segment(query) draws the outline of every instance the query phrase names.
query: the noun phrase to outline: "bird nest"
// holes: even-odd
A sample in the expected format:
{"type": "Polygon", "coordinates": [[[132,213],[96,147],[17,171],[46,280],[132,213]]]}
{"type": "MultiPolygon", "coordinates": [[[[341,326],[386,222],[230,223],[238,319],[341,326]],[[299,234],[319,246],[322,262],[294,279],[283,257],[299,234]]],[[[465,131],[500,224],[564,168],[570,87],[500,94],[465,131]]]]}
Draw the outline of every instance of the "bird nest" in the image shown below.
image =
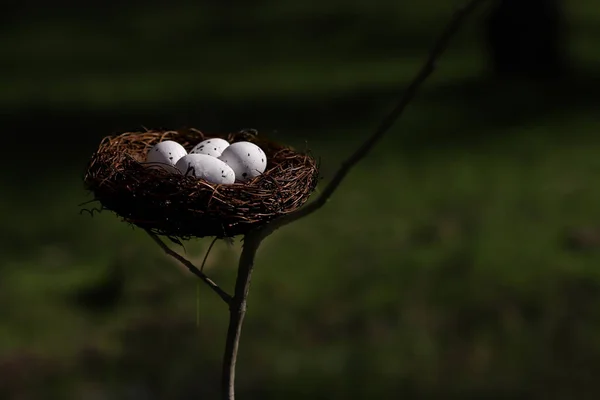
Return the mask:
{"type": "Polygon", "coordinates": [[[96,201],[100,202],[102,209],[113,211],[127,222],[157,234],[182,239],[211,236],[222,238],[244,234],[250,230],[261,226],[278,217],[294,211],[304,204],[317,185],[318,169],[315,160],[309,155],[258,136],[253,129],[225,135],[206,135],[195,129],[185,130],[130,132],[104,138],[90,160],[84,179],[85,188],[92,192],[96,201]],[[173,140],[179,143],[189,152],[194,145],[206,139],[220,137],[231,143],[242,141],[250,141],[261,147],[267,156],[268,163],[265,172],[248,182],[216,185],[203,180],[158,168],[148,168],[142,164],[148,151],[153,145],[166,140],[173,140]]]}

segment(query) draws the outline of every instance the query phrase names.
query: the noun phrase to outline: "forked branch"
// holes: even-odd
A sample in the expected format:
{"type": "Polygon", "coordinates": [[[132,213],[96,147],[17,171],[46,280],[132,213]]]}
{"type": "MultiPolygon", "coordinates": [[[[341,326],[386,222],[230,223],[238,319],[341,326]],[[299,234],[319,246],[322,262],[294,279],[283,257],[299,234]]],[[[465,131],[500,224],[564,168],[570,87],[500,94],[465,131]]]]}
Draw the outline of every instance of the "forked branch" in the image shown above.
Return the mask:
{"type": "Polygon", "coordinates": [[[309,215],[324,206],[353,167],[361,161],[393,125],[414,98],[418,90],[434,70],[437,61],[448,46],[450,40],[460,27],[466,18],[482,3],[487,0],[470,0],[462,7],[457,10],[430,52],[424,64],[415,76],[401,97],[397,105],[382,121],[377,128],[342,164],[322,193],[315,201],[297,211],[277,219],[263,227],[246,235],[244,239],[244,248],[240,258],[234,296],[227,294],[190,262],[172,250],[155,235],[148,232],[164,251],[182,263],[193,273],[199,277],[229,305],[230,317],[223,362],[222,379],[222,400],[235,400],[235,368],[243,320],[246,310],[246,301],[250,285],[250,280],[256,253],[263,239],[279,228],[309,215]]]}
{"type": "Polygon", "coordinates": [[[147,230],[147,232],[150,236],[163,250],[166,254],[174,258],[188,268],[188,270],[198,277],[203,281],[216,293],[220,296],[223,301],[230,305],[232,301],[232,296],[227,293],[191,262],[173,250],[167,245],[155,234],[147,230]]]}

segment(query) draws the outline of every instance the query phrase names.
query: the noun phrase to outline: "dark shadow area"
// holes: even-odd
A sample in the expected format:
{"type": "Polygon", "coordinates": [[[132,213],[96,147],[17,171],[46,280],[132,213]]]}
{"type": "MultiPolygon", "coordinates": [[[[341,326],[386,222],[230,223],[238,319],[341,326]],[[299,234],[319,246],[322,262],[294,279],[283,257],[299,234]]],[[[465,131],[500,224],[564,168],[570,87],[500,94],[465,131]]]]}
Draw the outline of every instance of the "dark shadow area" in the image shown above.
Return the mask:
{"type": "Polygon", "coordinates": [[[501,77],[519,77],[533,79],[546,79],[559,78],[567,72],[569,66],[569,62],[565,47],[567,42],[566,25],[566,19],[563,0],[497,0],[486,21],[485,37],[490,58],[495,74],[501,77]]]}

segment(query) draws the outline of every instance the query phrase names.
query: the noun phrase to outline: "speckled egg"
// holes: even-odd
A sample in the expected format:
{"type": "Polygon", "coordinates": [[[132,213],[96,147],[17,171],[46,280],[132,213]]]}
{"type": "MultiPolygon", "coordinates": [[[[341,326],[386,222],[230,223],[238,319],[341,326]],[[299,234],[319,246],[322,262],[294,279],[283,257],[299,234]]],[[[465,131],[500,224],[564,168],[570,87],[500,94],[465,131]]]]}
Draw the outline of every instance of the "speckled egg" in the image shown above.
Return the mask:
{"type": "Polygon", "coordinates": [[[267,157],[263,150],[258,146],[250,142],[236,142],[227,147],[219,158],[232,168],[235,173],[236,179],[242,182],[247,181],[262,174],[265,170],[267,165],[267,157]]]}
{"type": "Polygon", "coordinates": [[[219,157],[222,153],[230,144],[226,140],[219,138],[212,138],[203,141],[197,144],[190,152],[190,154],[204,154],[209,155],[215,157],[219,157]]]}
{"type": "Polygon", "coordinates": [[[235,181],[235,173],[227,164],[217,158],[204,154],[188,154],[180,159],[176,164],[176,167],[182,174],[206,180],[208,182],[218,184],[233,184],[235,181]]]}
{"type": "Polygon", "coordinates": [[[146,166],[151,167],[162,167],[172,172],[175,172],[174,166],[179,160],[187,154],[187,152],[182,145],[174,141],[167,140],[156,144],[148,151],[146,159],[146,166]]]}

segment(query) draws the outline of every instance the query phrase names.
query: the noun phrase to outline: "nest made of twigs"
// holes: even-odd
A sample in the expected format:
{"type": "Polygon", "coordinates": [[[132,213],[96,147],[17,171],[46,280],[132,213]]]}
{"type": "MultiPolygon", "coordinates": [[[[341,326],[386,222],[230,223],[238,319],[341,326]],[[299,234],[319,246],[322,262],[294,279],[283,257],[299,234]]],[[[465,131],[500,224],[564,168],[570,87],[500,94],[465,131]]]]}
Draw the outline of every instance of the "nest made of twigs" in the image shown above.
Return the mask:
{"type": "Polygon", "coordinates": [[[278,217],[296,210],[306,202],[316,186],[318,178],[318,169],[315,160],[310,155],[259,137],[253,129],[225,135],[206,135],[195,129],[182,130],[130,132],[104,138],[90,160],[84,179],[85,186],[104,209],[111,210],[128,222],[156,234],[183,239],[211,236],[223,238],[243,234],[278,217]],[[144,166],[147,152],[153,145],[166,140],[172,140],[181,144],[189,152],[194,145],[205,139],[219,137],[233,143],[239,141],[250,141],[261,147],[267,156],[267,167],[264,173],[248,182],[216,185],[193,177],[144,166]]]}

